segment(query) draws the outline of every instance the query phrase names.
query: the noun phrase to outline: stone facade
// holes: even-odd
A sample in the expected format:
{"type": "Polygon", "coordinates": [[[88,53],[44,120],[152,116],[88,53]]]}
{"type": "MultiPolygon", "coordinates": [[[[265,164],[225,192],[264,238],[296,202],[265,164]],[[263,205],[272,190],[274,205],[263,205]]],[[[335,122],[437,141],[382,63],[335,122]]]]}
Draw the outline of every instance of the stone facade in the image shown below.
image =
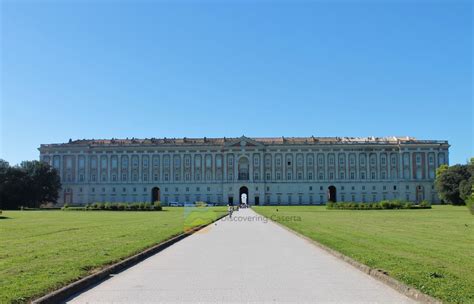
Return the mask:
{"type": "Polygon", "coordinates": [[[158,200],[169,203],[202,201],[221,204],[238,203],[244,193],[248,195],[248,203],[255,204],[323,204],[330,200],[364,202],[378,201],[384,199],[398,199],[414,201],[426,200],[436,203],[438,198],[433,186],[436,168],[442,164],[448,164],[449,145],[447,141],[428,140],[418,140],[409,137],[363,138],[329,137],[281,138],[250,138],[243,136],[239,138],[124,139],[96,140],[77,140],[59,144],[44,144],[39,148],[41,160],[50,164],[59,171],[63,187],[60,194],[59,203],[83,204],[97,202],[137,202],[158,200]]]}

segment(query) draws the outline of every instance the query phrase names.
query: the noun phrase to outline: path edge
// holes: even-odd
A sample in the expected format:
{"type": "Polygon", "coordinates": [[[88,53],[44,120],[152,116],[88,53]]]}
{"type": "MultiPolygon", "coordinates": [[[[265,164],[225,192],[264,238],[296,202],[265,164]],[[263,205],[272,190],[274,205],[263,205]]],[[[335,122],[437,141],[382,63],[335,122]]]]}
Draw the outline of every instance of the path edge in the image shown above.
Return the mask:
{"type": "Polygon", "coordinates": [[[282,228],[295,235],[309,242],[317,247],[322,249],[337,258],[353,266],[359,270],[378,280],[406,296],[421,303],[442,304],[442,301],[426,294],[413,287],[407,285],[386,274],[383,270],[372,268],[349,257],[314,240],[300,233],[253,210],[257,214],[264,217],[282,228]]]}
{"type": "Polygon", "coordinates": [[[157,253],[165,249],[204,228],[220,220],[228,215],[226,212],[225,214],[218,217],[211,222],[205,225],[195,227],[188,231],[182,233],[169,239],[157,244],[123,260],[104,268],[96,273],[87,276],[49,293],[41,297],[31,301],[32,304],[48,304],[61,303],[78,293],[85,290],[90,287],[108,279],[110,275],[119,273],[139,263],[157,253]]]}

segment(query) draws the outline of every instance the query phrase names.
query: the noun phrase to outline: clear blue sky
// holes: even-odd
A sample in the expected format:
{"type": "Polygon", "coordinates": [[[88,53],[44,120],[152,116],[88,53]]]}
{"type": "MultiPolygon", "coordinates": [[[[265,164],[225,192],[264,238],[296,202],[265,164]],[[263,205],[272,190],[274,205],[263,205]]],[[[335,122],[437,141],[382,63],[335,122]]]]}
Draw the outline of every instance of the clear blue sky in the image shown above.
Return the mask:
{"type": "Polygon", "coordinates": [[[3,1],[1,5],[1,126],[0,157],[14,164],[22,160],[39,158],[37,149],[41,143],[66,142],[69,138],[180,137],[282,136],[376,136],[407,135],[425,139],[448,139],[451,145],[450,163],[464,163],[468,157],[474,156],[472,80],[473,7],[470,1],[369,1],[309,2],[235,1],[231,2],[167,1],[3,1]]]}

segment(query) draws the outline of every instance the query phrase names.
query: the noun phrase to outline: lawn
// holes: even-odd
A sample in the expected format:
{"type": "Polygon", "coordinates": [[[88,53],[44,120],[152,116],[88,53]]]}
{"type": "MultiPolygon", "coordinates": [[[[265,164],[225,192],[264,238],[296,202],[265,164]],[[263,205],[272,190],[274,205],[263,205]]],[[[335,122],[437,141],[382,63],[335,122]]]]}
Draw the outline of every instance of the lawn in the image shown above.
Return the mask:
{"type": "Polygon", "coordinates": [[[445,302],[460,303],[474,303],[474,218],[465,207],[441,206],[433,206],[433,209],[419,210],[377,210],[365,211],[329,210],[321,206],[262,206],[253,208],[258,213],[274,219],[294,230],[373,268],[385,270],[391,276],[445,302]]]}
{"type": "Polygon", "coordinates": [[[163,212],[88,211],[4,211],[0,218],[0,303],[25,302],[87,275],[106,265],[116,262],[181,233],[191,226],[207,223],[226,212],[226,207],[215,207],[211,208],[166,208],[163,212]]]}

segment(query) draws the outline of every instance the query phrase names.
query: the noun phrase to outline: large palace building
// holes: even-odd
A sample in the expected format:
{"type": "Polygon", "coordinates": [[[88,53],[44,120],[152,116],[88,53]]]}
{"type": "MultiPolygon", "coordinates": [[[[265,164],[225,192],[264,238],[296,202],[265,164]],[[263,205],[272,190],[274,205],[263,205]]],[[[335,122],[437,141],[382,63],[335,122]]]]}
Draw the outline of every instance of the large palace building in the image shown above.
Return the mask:
{"type": "Polygon", "coordinates": [[[239,138],[121,139],[97,140],[77,140],[59,144],[44,144],[39,148],[41,160],[50,164],[58,170],[62,183],[59,203],[83,204],[97,202],[150,202],[159,200],[166,203],[203,201],[220,204],[236,204],[246,198],[250,204],[323,204],[329,201],[371,202],[387,199],[398,199],[414,201],[428,200],[434,203],[439,201],[433,185],[437,167],[448,162],[448,141],[418,140],[410,137],[362,138],[332,137],[308,137],[250,138],[243,136],[239,138]]]}

